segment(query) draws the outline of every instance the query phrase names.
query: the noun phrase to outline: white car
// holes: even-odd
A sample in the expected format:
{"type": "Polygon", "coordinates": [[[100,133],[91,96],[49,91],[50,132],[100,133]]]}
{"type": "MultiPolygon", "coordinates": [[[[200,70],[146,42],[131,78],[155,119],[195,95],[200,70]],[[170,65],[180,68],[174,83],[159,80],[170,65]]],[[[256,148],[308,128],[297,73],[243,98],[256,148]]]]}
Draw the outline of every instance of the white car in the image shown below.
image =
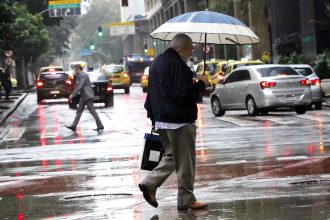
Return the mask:
{"type": "Polygon", "coordinates": [[[240,110],[247,109],[248,114],[252,116],[259,114],[267,114],[268,112],[277,108],[288,107],[293,108],[297,114],[304,114],[311,103],[311,93],[310,82],[306,77],[302,76],[293,69],[287,65],[282,65],[269,64],[265,65],[256,65],[241,67],[236,69],[232,72],[225,76],[224,80],[219,83],[210,97],[212,111],[215,116],[223,116],[227,110],[240,110]]]}
{"type": "Polygon", "coordinates": [[[299,73],[303,76],[307,77],[310,81],[311,83],[312,103],[315,107],[315,109],[320,110],[322,109],[322,95],[321,88],[320,79],[315,72],[311,66],[306,64],[296,64],[294,65],[289,65],[293,68],[299,73]]]}

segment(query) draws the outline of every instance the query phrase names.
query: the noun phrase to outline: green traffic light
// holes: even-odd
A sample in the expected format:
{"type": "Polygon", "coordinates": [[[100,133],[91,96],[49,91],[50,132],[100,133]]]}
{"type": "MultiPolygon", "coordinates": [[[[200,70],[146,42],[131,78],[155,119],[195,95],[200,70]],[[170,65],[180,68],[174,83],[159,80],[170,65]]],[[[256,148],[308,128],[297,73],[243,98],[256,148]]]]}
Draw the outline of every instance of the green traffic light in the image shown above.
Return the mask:
{"type": "Polygon", "coordinates": [[[100,37],[104,34],[102,32],[98,32],[98,36],[100,37]]]}
{"type": "Polygon", "coordinates": [[[90,45],[90,49],[93,50],[95,49],[95,45],[90,45]]]}

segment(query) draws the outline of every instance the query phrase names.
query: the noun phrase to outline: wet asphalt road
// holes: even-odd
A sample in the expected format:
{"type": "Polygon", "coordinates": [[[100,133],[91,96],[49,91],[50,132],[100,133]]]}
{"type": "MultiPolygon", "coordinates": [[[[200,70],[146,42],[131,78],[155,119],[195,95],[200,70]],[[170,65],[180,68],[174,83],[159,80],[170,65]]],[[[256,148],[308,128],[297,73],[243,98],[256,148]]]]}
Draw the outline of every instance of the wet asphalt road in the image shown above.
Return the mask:
{"type": "Polygon", "coordinates": [[[148,172],[139,170],[138,161],[144,133],[150,131],[150,123],[143,108],[145,96],[139,86],[132,86],[129,96],[121,91],[116,93],[114,107],[105,109],[102,105],[97,105],[97,110],[105,126],[104,132],[98,135],[93,129],[96,125],[87,110],[83,115],[76,134],[65,128],[64,124],[70,124],[75,114],[75,110],[69,110],[65,100],[50,100],[40,106],[36,105],[36,94],[31,92],[1,128],[0,135],[0,219],[133,219],[138,220],[175,219],[330,219],[329,199],[330,171],[329,146],[330,110],[310,111],[303,115],[288,111],[272,112],[267,116],[250,117],[243,111],[227,112],[224,117],[216,118],[212,114],[207,97],[199,106],[199,114],[197,122],[197,168],[195,190],[198,199],[209,203],[210,207],[205,210],[182,212],[176,210],[176,185],[175,174],[156,192],[159,206],[156,210],[146,203],[138,189],[137,184],[148,172]]]}

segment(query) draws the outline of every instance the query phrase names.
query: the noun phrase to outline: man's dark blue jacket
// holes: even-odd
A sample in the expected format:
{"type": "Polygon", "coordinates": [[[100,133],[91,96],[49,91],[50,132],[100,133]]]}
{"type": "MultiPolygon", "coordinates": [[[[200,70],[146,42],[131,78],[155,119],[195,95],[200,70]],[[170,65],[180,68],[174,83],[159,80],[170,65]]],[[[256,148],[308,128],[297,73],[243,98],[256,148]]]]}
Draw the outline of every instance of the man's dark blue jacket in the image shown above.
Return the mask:
{"type": "Polygon", "coordinates": [[[205,91],[205,85],[203,81],[193,82],[193,73],[175,50],[171,48],[169,48],[162,54],[157,57],[152,64],[149,71],[148,91],[146,101],[144,106],[147,111],[149,117],[153,122],[157,121],[171,123],[194,123],[197,118],[197,101],[201,92],[205,91]]]}

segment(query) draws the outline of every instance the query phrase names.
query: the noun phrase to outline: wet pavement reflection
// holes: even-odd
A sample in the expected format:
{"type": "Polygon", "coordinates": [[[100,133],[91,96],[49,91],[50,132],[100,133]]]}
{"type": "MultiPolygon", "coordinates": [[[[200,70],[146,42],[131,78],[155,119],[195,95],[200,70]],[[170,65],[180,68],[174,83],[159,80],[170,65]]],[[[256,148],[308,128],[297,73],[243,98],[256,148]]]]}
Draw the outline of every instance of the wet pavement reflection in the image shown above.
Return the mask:
{"type": "Polygon", "coordinates": [[[75,112],[68,109],[66,101],[50,101],[40,105],[30,105],[37,102],[35,94],[29,94],[24,102],[0,130],[0,153],[0,219],[133,219],[137,220],[174,219],[323,219],[330,218],[329,204],[330,164],[329,150],[330,142],[328,135],[330,131],[330,110],[314,111],[308,112],[304,115],[297,115],[293,112],[282,111],[271,113],[267,116],[249,117],[245,111],[229,112],[223,117],[215,118],[212,114],[208,101],[198,105],[199,115],[197,122],[197,164],[195,188],[197,199],[210,204],[209,209],[182,212],[178,212],[176,206],[176,178],[173,174],[157,192],[159,206],[156,210],[145,202],[137,185],[148,172],[139,170],[139,156],[143,142],[143,134],[150,131],[150,123],[143,108],[144,95],[138,86],[132,86],[131,94],[115,93],[115,107],[105,109],[102,104],[95,106],[105,126],[103,134],[98,134],[92,130],[94,122],[89,114],[84,114],[75,134],[63,126],[70,123],[75,112]]]}

